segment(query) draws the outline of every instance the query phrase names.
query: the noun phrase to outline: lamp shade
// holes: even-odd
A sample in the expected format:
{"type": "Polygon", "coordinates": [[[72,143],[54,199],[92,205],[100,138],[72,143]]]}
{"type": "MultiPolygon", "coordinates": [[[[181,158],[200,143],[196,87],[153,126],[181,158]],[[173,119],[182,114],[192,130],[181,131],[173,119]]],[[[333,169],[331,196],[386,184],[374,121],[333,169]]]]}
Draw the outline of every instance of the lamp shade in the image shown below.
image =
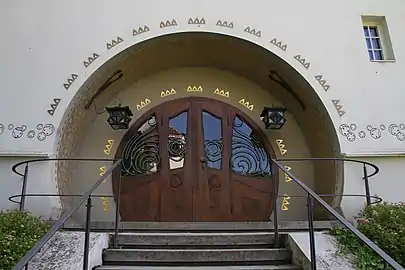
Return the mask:
{"type": "Polygon", "coordinates": [[[115,130],[124,130],[129,128],[129,124],[131,120],[131,116],[133,116],[133,114],[129,107],[129,106],[122,107],[120,106],[117,106],[113,107],[106,107],[106,111],[108,112],[109,116],[107,120],[107,121],[114,131],[115,130]]]}
{"type": "Polygon", "coordinates": [[[282,128],[286,122],[285,116],[286,108],[276,107],[273,108],[265,107],[262,111],[260,116],[264,124],[266,129],[275,129],[277,130],[282,128]]]}

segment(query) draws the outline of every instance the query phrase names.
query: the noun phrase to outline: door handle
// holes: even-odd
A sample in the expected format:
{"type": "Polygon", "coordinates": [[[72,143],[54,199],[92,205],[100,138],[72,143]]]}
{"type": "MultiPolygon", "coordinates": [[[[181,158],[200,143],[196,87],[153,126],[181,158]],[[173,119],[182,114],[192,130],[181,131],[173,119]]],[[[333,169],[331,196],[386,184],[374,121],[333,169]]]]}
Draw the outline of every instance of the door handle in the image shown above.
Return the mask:
{"type": "Polygon", "coordinates": [[[207,158],[204,156],[200,158],[200,162],[206,164],[207,162],[207,158]]]}

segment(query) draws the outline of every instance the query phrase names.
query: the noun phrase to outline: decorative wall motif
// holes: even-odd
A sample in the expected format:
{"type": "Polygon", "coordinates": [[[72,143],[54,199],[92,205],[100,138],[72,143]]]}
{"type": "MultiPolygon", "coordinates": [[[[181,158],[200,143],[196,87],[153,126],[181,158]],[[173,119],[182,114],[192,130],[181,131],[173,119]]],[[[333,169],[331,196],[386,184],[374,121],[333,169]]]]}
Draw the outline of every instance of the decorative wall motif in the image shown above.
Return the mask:
{"type": "Polygon", "coordinates": [[[376,140],[378,140],[384,136],[391,136],[395,137],[399,141],[405,141],[405,124],[389,124],[387,129],[387,125],[381,124],[378,126],[368,125],[362,129],[358,129],[356,124],[352,123],[353,124],[344,124],[340,125],[339,129],[339,133],[346,138],[349,142],[353,142],[358,139],[362,139],[369,138],[376,140]]]}
{"type": "Polygon", "coordinates": [[[54,98],[53,101],[55,102],[50,104],[51,109],[49,109],[47,110],[48,114],[51,114],[49,115],[53,116],[61,100],[60,98],[54,98]]]}
{"type": "Polygon", "coordinates": [[[136,105],[136,109],[139,111],[144,108],[151,103],[151,102],[152,101],[147,98],[145,98],[145,100],[140,102],[140,103],[136,105]]]}
{"type": "Polygon", "coordinates": [[[284,51],[288,50],[287,49],[287,44],[283,44],[280,40],[279,42],[276,38],[274,38],[269,42],[272,44],[284,51]]]}
{"type": "MultiPolygon", "coordinates": [[[[285,155],[288,151],[286,145],[284,144],[282,139],[276,139],[276,143],[278,148],[281,155],[285,155]]],[[[292,198],[287,194],[285,193],[282,200],[281,209],[283,211],[288,211],[289,209],[288,205],[290,204],[289,200],[292,198]]],[[[284,171],[284,183],[289,184],[291,181],[292,183],[292,178],[286,173],[284,171]]],[[[289,172],[292,170],[292,167],[287,165],[284,165],[284,169],[289,172]]]]}
{"type": "Polygon", "coordinates": [[[290,204],[289,200],[291,199],[290,195],[289,197],[288,194],[284,194],[282,202],[281,209],[283,211],[287,211],[289,210],[288,205],[290,204]]]}
{"type": "Polygon", "coordinates": [[[198,25],[199,28],[200,26],[201,25],[206,24],[206,23],[204,18],[198,19],[200,18],[189,18],[188,23],[189,24],[194,25],[198,25]]]}
{"type": "MultiPolygon", "coordinates": [[[[210,23],[203,17],[189,17],[187,20],[187,24],[192,25],[197,25],[198,27],[207,25],[210,23]]],[[[223,20],[219,19],[214,22],[216,26],[224,28],[232,29],[236,28],[234,22],[229,20],[223,20]]],[[[142,34],[152,32],[153,29],[149,28],[146,24],[137,28],[132,29],[132,36],[136,36],[142,34]]],[[[174,17],[173,19],[160,21],[159,28],[165,28],[179,26],[177,21],[174,17]]],[[[241,29],[245,32],[260,38],[262,37],[262,31],[254,28],[248,25],[241,29]]],[[[287,51],[287,44],[276,38],[272,38],[269,43],[284,51],[287,51]]],[[[304,68],[308,70],[311,64],[300,54],[296,54],[293,58],[301,64],[304,68]]],[[[331,86],[323,79],[323,75],[318,75],[314,77],[325,91],[328,91],[331,86]]],[[[107,51],[111,49],[124,41],[122,37],[117,36],[117,38],[106,44],[107,51]]],[[[342,108],[343,106],[339,100],[332,100],[333,103],[340,117],[341,117],[346,113],[342,108]]],[[[86,60],[81,63],[87,68],[101,55],[95,53],[86,60]]],[[[52,116],[53,116],[61,99],[62,98],[54,98],[54,103],[51,104],[51,108],[46,111],[52,116]]],[[[67,91],[79,75],[74,73],[73,73],[66,83],[62,84],[67,91]]],[[[202,91],[202,88],[193,88],[187,92],[202,91]]],[[[152,33],[151,37],[154,37],[152,33]]],[[[166,97],[166,95],[161,97],[166,97]]]]}
{"type": "Polygon", "coordinates": [[[106,143],[104,151],[105,155],[109,156],[113,145],[114,145],[114,140],[107,140],[107,145],[106,143]]]}
{"type": "Polygon", "coordinates": [[[173,95],[175,95],[177,93],[175,89],[173,88],[169,90],[168,88],[166,91],[161,91],[160,96],[162,98],[167,97],[173,95]]]}
{"type": "Polygon", "coordinates": [[[102,200],[103,209],[104,211],[108,211],[109,210],[109,206],[108,199],[107,197],[100,197],[101,202],[102,200]]]}
{"type": "Polygon", "coordinates": [[[104,175],[106,173],[107,169],[106,165],[102,166],[99,168],[99,173],[100,177],[104,175]]]}
{"type": "Polygon", "coordinates": [[[281,155],[285,155],[288,151],[286,148],[285,144],[283,144],[283,140],[281,139],[277,139],[276,142],[281,155]]]}
{"type": "Polygon", "coordinates": [[[222,96],[223,97],[230,98],[230,94],[229,91],[227,91],[223,89],[216,88],[213,93],[216,95],[222,96]]]}
{"type": "MultiPolygon", "coordinates": [[[[10,132],[12,137],[15,139],[19,139],[26,135],[29,139],[33,139],[35,137],[40,141],[44,141],[45,139],[53,134],[55,130],[55,127],[51,124],[43,124],[41,123],[36,126],[36,128],[28,129],[27,125],[23,124],[24,125],[17,126],[13,124],[8,124],[7,128],[10,132]]],[[[5,130],[4,124],[0,124],[0,135],[4,134],[5,130]]]]}
{"type": "Polygon", "coordinates": [[[323,88],[326,91],[328,91],[330,87],[329,83],[328,85],[326,81],[327,80],[324,80],[322,75],[316,75],[315,78],[323,88]]]}
{"type": "Polygon", "coordinates": [[[234,26],[233,22],[230,22],[218,20],[216,24],[217,26],[229,28],[233,29],[234,27],[234,26]]]}
{"type": "Polygon", "coordinates": [[[145,25],[143,26],[145,27],[140,27],[136,30],[137,29],[133,29],[133,36],[136,36],[143,33],[150,31],[149,27],[145,25]]]}
{"type": "Polygon", "coordinates": [[[109,50],[116,46],[117,45],[123,42],[123,39],[121,37],[117,37],[116,40],[112,40],[111,43],[106,43],[107,50],[109,50]]]}
{"type": "Polygon", "coordinates": [[[68,79],[66,84],[65,82],[63,85],[66,91],[67,90],[68,90],[73,83],[78,77],[80,75],[75,74],[71,74],[71,78],[68,79]]]}
{"type": "MultiPolygon", "coordinates": [[[[292,181],[292,179],[289,175],[285,173],[285,182],[288,183],[292,181]]],[[[289,166],[285,165],[284,167],[287,171],[291,171],[292,168],[289,166]]]]}
{"type": "Polygon", "coordinates": [[[346,113],[343,109],[343,107],[340,103],[340,100],[332,100],[332,102],[334,106],[340,117],[341,117],[346,113]]]}
{"type": "Polygon", "coordinates": [[[171,27],[176,26],[178,25],[175,19],[170,20],[172,21],[167,20],[166,22],[160,22],[160,28],[171,27]]]}
{"type": "MultiPolygon", "coordinates": [[[[111,150],[115,142],[113,139],[108,139],[105,145],[103,152],[104,153],[106,158],[109,158],[111,153],[111,150]]],[[[109,198],[107,197],[100,197],[101,203],[102,201],[103,211],[107,212],[110,209],[109,204],[109,198]]],[[[99,171],[98,173],[100,177],[104,175],[106,173],[107,169],[107,165],[106,164],[99,167],[99,171]]],[[[106,183],[107,179],[107,178],[103,180],[103,183],[106,183]]]]}
{"type": "Polygon", "coordinates": [[[99,55],[95,53],[93,53],[93,55],[87,58],[89,59],[87,61],[83,61],[83,63],[86,68],[90,66],[98,57],[99,59],[99,55]]]}
{"type": "Polygon", "coordinates": [[[186,90],[188,92],[203,92],[203,89],[201,85],[197,86],[188,86],[186,90]]]}
{"type": "Polygon", "coordinates": [[[242,100],[239,100],[239,104],[240,104],[247,108],[248,110],[253,111],[254,109],[254,105],[252,104],[248,101],[244,99],[240,99],[242,100]]]}
{"type": "Polygon", "coordinates": [[[305,69],[309,69],[310,67],[310,63],[305,61],[307,60],[300,55],[296,55],[295,57],[294,55],[294,59],[298,61],[305,69]]]}
{"type": "Polygon", "coordinates": [[[261,37],[262,32],[260,31],[262,30],[257,30],[253,28],[251,28],[248,26],[244,29],[244,33],[245,32],[249,33],[258,37],[261,37]]]}

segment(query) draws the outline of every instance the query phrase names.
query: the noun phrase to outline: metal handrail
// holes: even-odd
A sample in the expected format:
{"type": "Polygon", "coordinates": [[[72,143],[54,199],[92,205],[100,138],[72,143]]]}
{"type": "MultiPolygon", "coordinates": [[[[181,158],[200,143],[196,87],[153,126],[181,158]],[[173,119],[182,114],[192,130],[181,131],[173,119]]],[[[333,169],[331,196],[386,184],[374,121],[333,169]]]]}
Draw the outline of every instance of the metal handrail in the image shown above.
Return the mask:
{"type": "Polygon", "coordinates": [[[378,166],[372,163],[365,161],[348,158],[278,158],[275,160],[280,161],[343,161],[362,164],[364,166],[366,165],[372,167],[374,170],[374,172],[366,176],[369,178],[370,178],[378,174],[380,170],[378,166]]]}
{"type": "Polygon", "coordinates": [[[46,161],[88,161],[92,162],[92,161],[96,162],[103,161],[116,161],[120,159],[115,159],[97,158],[42,158],[40,159],[36,159],[23,161],[19,162],[12,166],[12,171],[18,175],[23,176],[25,175],[16,169],[22,165],[27,165],[31,163],[41,162],[46,161]]]}
{"type": "MultiPolygon", "coordinates": [[[[53,161],[87,161],[92,162],[109,161],[107,162],[117,161],[117,159],[95,158],[43,158],[39,159],[36,159],[23,161],[17,163],[12,166],[12,171],[16,174],[23,177],[23,181],[22,185],[21,192],[22,195],[26,194],[27,184],[28,170],[30,162],[31,163],[41,162],[48,161],[46,162],[53,161]],[[24,173],[18,172],[18,168],[23,165],[25,165],[24,172],[24,173]]],[[[26,197],[22,196],[20,202],[20,208],[19,206],[20,211],[24,211],[25,209],[25,198],[26,197]]]]}
{"type": "Polygon", "coordinates": [[[313,224],[313,200],[317,201],[320,204],[341,223],[359,239],[376,253],[383,259],[384,263],[387,263],[395,269],[398,270],[405,270],[405,269],[363,234],[353,225],[336,211],[324,200],[289,171],[284,168],[283,164],[276,160],[272,160],[273,163],[286,174],[305,191],[308,195],[308,203],[309,227],[309,233],[311,257],[311,268],[314,270],[316,269],[316,261],[315,244],[313,224]]]}
{"type": "Polygon", "coordinates": [[[290,161],[294,162],[299,161],[340,161],[347,162],[358,163],[363,165],[363,178],[365,187],[366,199],[367,205],[371,205],[371,198],[370,193],[369,178],[370,178],[378,174],[380,170],[378,166],[370,162],[353,159],[347,158],[279,158],[278,161],[290,161]],[[369,166],[375,170],[370,174],[368,174],[367,166],[369,166]]]}
{"type": "MultiPolygon", "coordinates": [[[[68,212],[63,215],[52,227],[39,241],[36,245],[28,251],[26,255],[11,269],[14,270],[20,270],[25,267],[26,267],[29,262],[41,249],[53,236],[64,224],[82,204],[86,201],[88,202],[87,207],[87,214],[86,223],[89,222],[89,215],[90,217],[89,209],[91,209],[91,195],[97,188],[113,171],[117,167],[121,164],[121,160],[116,160],[113,164],[99,179],[85,194],[83,194],[79,202],[68,212]]],[[[85,236],[85,253],[86,253],[86,247],[88,252],[88,246],[90,226],[86,226],[88,230],[85,236]]],[[[88,265],[88,254],[86,254],[84,254],[84,266],[86,266],[86,262],[88,265]]]]}
{"type": "MultiPolygon", "coordinates": [[[[397,263],[379,248],[325,202],[321,197],[351,196],[366,197],[368,205],[381,202],[383,200],[376,196],[370,196],[368,178],[374,176],[379,172],[379,168],[375,165],[371,163],[354,159],[342,158],[283,158],[272,160],[280,169],[302,188],[307,192],[308,212],[311,255],[311,265],[313,270],[316,270],[316,264],[313,221],[313,198],[346,227],[371,248],[388,263],[396,269],[405,270],[397,263]],[[317,194],[308,187],[290,172],[286,170],[280,162],[283,161],[345,161],[363,164],[363,178],[365,181],[366,195],[321,194],[317,194]],[[367,171],[367,166],[373,167],[374,172],[369,175],[367,171]],[[377,199],[377,202],[371,202],[371,198],[377,199]]],[[[12,270],[18,270],[25,266],[30,260],[42,247],[62,226],[66,221],[84,202],[87,198],[86,236],[85,237],[84,268],[88,262],[88,245],[90,229],[91,197],[113,197],[110,195],[91,195],[98,186],[121,162],[121,160],[113,159],[72,158],[53,158],[49,159],[38,159],[20,162],[16,164],[12,167],[13,172],[24,177],[22,191],[21,195],[15,195],[8,198],[11,202],[19,203],[11,199],[21,197],[20,209],[24,209],[25,198],[31,196],[39,195],[44,196],[55,196],[66,197],[72,195],[66,194],[26,194],[26,190],[28,167],[28,163],[47,161],[114,161],[113,165],[94,185],[86,194],[81,196],[73,194],[72,196],[82,197],[79,203],[68,213],[63,216],[55,223],[51,229],[20,261],[12,270]],[[17,169],[17,167],[26,164],[24,173],[20,173],[17,169]]],[[[282,197],[273,193],[274,203],[274,230],[276,245],[278,237],[277,204],[277,198],[282,197]]],[[[115,226],[115,234],[118,235],[118,227],[119,217],[118,213],[120,200],[121,177],[118,186],[118,196],[115,226]]],[[[276,181],[273,181],[275,190],[277,190],[276,185],[276,181]]],[[[291,197],[305,197],[300,195],[291,197]]],[[[115,241],[114,246],[118,244],[115,241]]]]}

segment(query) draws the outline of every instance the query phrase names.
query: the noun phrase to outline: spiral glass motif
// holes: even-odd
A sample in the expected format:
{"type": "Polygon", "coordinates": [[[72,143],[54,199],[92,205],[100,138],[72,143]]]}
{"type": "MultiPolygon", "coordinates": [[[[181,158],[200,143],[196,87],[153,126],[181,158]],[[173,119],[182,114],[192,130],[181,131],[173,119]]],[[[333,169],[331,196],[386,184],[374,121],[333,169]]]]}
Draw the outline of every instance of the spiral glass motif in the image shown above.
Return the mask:
{"type": "Polygon", "coordinates": [[[152,116],[143,124],[127,143],[124,148],[122,156],[122,176],[131,176],[152,174],[158,171],[160,163],[159,146],[159,138],[157,130],[155,117],[152,116]]]}
{"type": "Polygon", "coordinates": [[[238,116],[236,116],[233,123],[232,146],[232,150],[230,164],[233,172],[248,176],[267,176],[272,175],[272,171],[270,163],[270,158],[266,150],[258,137],[246,123],[238,116]]]}

